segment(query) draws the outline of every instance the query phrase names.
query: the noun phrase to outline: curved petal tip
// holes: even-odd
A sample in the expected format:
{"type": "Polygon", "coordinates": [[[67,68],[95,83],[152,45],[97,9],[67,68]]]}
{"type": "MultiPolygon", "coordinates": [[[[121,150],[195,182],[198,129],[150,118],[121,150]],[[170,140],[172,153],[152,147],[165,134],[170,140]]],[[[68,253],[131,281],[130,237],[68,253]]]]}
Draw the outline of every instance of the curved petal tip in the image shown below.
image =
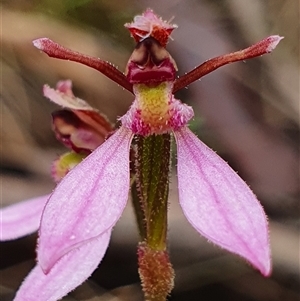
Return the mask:
{"type": "Polygon", "coordinates": [[[202,142],[186,127],[175,133],[177,145],[178,167],[178,177],[179,197],[182,208],[185,215],[193,227],[201,234],[212,242],[225,249],[231,252],[239,255],[246,259],[255,267],[261,271],[264,276],[268,276],[271,272],[271,261],[267,219],[262,207],[256,197],[247,185],[228,164],[202,142]]]}
{"type": "Polygon", "coordinates": [[[79,248],[71,251],[60,259],[46,275],[38,264],[35,268],[34,268],[23,282],[15,297],[14,301],[30,301],[34,300],[43,301],[57,301],[74,289],[88,278],[97,267],[101,261],[106,251],[110,239],[111,229],[96,239],[90,241],[79,248]]]}

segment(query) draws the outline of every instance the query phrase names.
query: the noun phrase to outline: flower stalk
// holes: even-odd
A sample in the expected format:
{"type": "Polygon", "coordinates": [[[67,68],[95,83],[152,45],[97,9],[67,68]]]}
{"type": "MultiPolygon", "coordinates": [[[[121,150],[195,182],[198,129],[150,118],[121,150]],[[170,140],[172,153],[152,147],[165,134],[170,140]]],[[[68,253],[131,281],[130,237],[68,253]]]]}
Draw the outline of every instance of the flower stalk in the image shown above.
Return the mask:
{"type": "Polygon", "coordinates": [[[165,134],[163,135],[151,135],[146,137],[138,135],[136,138],[137,149],[136,156],[136,164],[135,168],[136,172],[136,177],[140,200],[141,207],[144,212],[146,233],[146,238],[145,240],[148,246],[154,250],[166,250],[167,218],[168,197],[169,185],[169,180],[171,145],[171,139],[170,134],[165,134]]]}
{"type": "Polygon", "coordinates": [[[167,215],[169,184],[169,177],[171,157],[171,134],[164,134],[162,135],[151,135],[146,137],[139,135],[135,136],[136,150],[135,154],[136,156],[135,167],[136,181],[139,200],[138,204],[134,205],[135,212],[140,228],[141,238],[141,242],[138,246],[138,255],[139,273],[146,300],[153,301],[164,301],[173,288],[174,278],[174,271],[170,262],[167,250],[167,215]]]}

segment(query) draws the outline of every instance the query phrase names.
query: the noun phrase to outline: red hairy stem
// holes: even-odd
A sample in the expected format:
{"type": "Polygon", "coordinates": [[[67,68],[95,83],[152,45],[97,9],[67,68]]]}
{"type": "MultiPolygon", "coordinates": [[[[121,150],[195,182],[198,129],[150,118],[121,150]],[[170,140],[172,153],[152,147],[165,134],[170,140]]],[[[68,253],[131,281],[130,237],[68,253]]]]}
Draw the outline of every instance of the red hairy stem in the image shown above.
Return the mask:
{"type": "Polygon", "coordinates": [[[177,79],[174,84],[173,93],[174,93],[183,88],[207,74],[215,70],[220,67],[233,62],[244,60],[259,56],[268,53],[272,52],[283,37],[277,35],[273,35],[268,37],[253,45],[245,49],[231,53],[216,57],[205,62],[191,71],[177,79]]]}
{"type": "Polygon", "coordinates": [[[132,93],[133,92],[132,88],[132,84],[129,83],[125,75],[110,63],[97,58],[96,58],[73,51],[58,44],[47,38],[41,38],[33,41],[33,45],[40,50],[46,53],[49,57],[56,58],[64,60],[68,60],[80,63],[95,69],[97,70],[121,86],[125,89],[132,93]]]}
{"type": "Polygon", "coordinates": [[[174,286],[174,279],[175,275],[174,270],[170,262],[170,259],[167,251],[161,250],[154,250],[145,243],[140,243],[138,246],[138,256],[139,272],[146,301],[165,301],[172,290],[174,286]]]}

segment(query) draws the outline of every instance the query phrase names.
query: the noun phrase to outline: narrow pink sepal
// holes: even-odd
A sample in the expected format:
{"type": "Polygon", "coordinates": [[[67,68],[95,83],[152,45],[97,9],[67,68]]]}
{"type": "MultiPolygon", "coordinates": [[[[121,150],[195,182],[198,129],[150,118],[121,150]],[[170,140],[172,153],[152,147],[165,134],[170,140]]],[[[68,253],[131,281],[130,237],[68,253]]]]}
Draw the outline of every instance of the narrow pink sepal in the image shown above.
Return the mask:
{"type": "Polygon", "coordinates": [[[201,234],[214,243],[222,247],[245,258],[266,276],[270,274],[271,270],[271,263],[267,220],[262,207],[253,193],[247,185],[228,164],[202,142],[187,128],[183,128],[175,132],[177,144],[179,200],[185,215],[194,228],[201,234]]]}
{"type": "Polygon", "coordinates": [[[16,239],[33,233],[38,230],[40,223],[42,212],[48,199],[51,195],[46,195],[26,200],[20,202],[0,209],[0,241],[4,241],[16,239]]]}
{"type": "Polygon", "coordinates": [[[60,299],[78,286],[88,278],[97,267],[101,261],[106,251],[110,238],[111,231],[105,232],[101,236],[91,240],[79,248],[73,250],[64,256],[56,263],[48,274],[44,274],[40,266],[38,265],[33,269],[24,281],[16,295],[14,301],[55,301],[60,299]]]}
{"type": "Polygon", "coordinates": [[[49,272],[53,265],[64,255],[74,248],[78,247],[87,241],[100,235],[113,227],[120,217],[125,207],[127,201],[130,184],[129,161],[129,156],[130,146],[133,134],[128,128],[121,127],[105,142],[66,175],[55,189],[46,206],[43,213],[39,234],[38,253],[38,259],[41,266],[45,273],[49,272]]]}

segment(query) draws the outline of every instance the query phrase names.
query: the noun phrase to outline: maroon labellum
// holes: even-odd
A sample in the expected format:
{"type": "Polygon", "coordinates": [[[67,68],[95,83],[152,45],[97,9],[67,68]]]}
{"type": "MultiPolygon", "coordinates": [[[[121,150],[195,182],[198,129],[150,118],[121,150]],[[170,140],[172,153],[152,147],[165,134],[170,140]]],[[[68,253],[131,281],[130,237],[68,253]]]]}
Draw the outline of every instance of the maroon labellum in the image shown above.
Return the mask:
{"type": "Polygon", "coordinates": [[[127,66],[125,73],[129,82],[132,84],[143,83],[160,83],[166,81],[174,81],[177,67],[175,62],[169,53],[158,41],[153,38],[149,37],[138,43],[129,60],[127,66]]]}

